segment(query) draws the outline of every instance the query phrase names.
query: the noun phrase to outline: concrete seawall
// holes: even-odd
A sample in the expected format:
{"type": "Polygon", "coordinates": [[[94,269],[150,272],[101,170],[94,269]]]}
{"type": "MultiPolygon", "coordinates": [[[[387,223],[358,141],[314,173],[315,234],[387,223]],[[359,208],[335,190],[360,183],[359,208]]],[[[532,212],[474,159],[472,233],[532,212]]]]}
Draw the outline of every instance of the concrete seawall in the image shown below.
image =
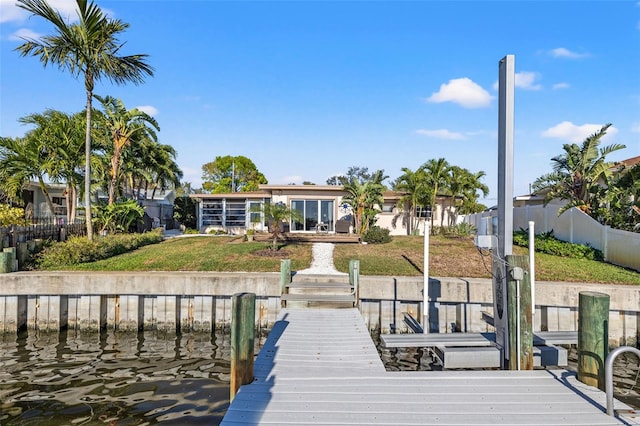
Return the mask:
{"type": "MultiPolygon", "coordinates": [[[[280,309],[280,273],[149,272],[19,272],[3,275],[0,285],[0,332],[15,332],[20,329],[35,328],[45,331],[55,331],[62,327],[95,330],[107,327],[122,330],[153,329],[163,331],[188,330],[205,331],[228,325],[230,320],[231,296],[242,291],[257,294],[256,307],[258,325],[266,327],[273,323],[280,309]]],[[[637,345],[640,329],[640,287],[632,286],[546,282],[537,282],[535,330],[577,330],[578,295],[582,291],[596,291],[609,294],[611,298],[609,325],[610,344],[637,345]]],[[[429,312],[432,324],[442,332],[460,331],[469,332],[490,331],[491,327],[482,318],[484,312],[492,314],[491,281],[487,279],[431,278],[429,312]]],[[[422,317],[423,277],[398,277],[362,276],[360,282],[361,311],[369,328],[384,331],[406,332],[402,321],[404,311],[418,318],[422,317]]],[[[321,281],[344,280],[344,276],[326,275],[296,275],[295,281],[321,281]]]]}

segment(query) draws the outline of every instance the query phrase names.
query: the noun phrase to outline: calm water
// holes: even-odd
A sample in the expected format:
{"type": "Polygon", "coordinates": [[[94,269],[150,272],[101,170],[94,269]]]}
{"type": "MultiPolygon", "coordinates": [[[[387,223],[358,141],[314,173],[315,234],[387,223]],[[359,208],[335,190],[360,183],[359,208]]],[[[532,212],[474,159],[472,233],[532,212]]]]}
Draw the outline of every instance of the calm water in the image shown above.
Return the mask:
{"type": "MultiPolygon", "coordinates": [[[[111,332],[85,334],[72,332],[41,334],[31,331],[17,337],[13,335],[0,336],[0,425],[105,425],[196,424],[218,425],[229,405],[230,337],[226,332],[184,334],[180,335],[151,332],[132,334],[111,332]]],[[[383,349],[379,351],[388,370],[432,370],[439,369],[425,349],[383,349]]],[[[640,409],[640,383],[636,382],[637,361],[629,357],[617,368],[617,376],[623,392],[629,392],[628,396],[616,395],[640,409]]],[[[264,342],[267,333],[261,332],[256,341],[256,353],[264,342]]]]}
{"type": "Polygon", "coordinates": [[[71,332],[56,334],[39,334],[32,331],[18,337],[5,335],[0,346],[0,425],[35,425],[45,423],[49,425],[91,425],[98,424],[141,425],[162,422],[168,424],[219,424],[229,404],[230,334],[220,332],[213,335],[209,333],[176,335],[151,332],[132,334],[109,332],[101,334],[78,334],[71,332]]]}

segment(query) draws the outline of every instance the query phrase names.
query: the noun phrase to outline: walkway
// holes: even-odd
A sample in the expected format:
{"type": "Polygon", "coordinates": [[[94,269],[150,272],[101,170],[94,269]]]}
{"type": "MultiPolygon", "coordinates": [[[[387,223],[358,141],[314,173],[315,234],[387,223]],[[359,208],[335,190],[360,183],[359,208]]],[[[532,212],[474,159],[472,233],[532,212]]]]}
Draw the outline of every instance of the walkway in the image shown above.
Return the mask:
{"type": "Polygon", "coordinates": [[[333,425],[455,425],[500,424],[591,425],[624,424],[617,419],[604,414],[605,393],[576,381],[573,373],[563,370],[499,371],[386,372],[358,309],[283,309],[256,361],[254,383],[241,387],[223,420],[222,425],[314,424],[333,425]]]}

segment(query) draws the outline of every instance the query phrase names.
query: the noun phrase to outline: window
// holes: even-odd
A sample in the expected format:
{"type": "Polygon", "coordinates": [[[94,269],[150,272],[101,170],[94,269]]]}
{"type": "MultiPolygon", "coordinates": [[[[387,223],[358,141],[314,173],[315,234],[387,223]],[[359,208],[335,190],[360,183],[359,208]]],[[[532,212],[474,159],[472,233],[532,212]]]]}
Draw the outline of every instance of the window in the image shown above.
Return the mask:
{"type": "Polygon", "coordinates": [[[430,218],[432,213],[431,208],[422,206],[417,206],[415,216],[421,218],[430,218]]]}
{"type": "Polygon", "coordinates": [[[249,204],[249,225],[253,227],[253,226],[257,226],[261,221],[261,203],[258,201],[250,201],[249,204]]]}
{"type": "Polygon", "coordinates": [[[223,226],[223,200],[203,202],[202,221],[203,226],[223,226]]]}
{"type": "Polygon", "coordinates": [[[246,200],[241,201],[227,201],[225,208],[225,227],[246,227],[246,200]]]}

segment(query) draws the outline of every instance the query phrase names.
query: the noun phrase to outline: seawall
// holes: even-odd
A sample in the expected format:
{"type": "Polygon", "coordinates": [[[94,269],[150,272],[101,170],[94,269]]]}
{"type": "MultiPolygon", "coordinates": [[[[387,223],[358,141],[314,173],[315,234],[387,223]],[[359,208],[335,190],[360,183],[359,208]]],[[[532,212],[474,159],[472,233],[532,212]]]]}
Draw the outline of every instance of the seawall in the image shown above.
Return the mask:
{"type": "MultiPolygon", "coordinates": [[[[26,328],[53,331],[63,328],[98,330],[107,327],[123,330],[153,329],[163,331],[210,330],[230,324],[231,295],[250,291],[257,295],[256,308],[258,326],[268,327],[273,323],[280,309],[280,273],[154,272],[18,272],[2,275],[0,286],[0,332],[14,332],[26,328]]],[[[637,345],[640,329],[640,287],[634,286],[554,282],[536,282],[536,297],[535,330],[577,330],[578,296],[581,291],[599,291],[610,295],[609,337],[612,345],[637,345]]],[[[483,320],[483,314],[492,314],[492,285],[489,279],[431,278],[429,315],[433,326],[444,332],[460,331],[467,332],[491,331],[492,327],[483,320]]],[[[407,332],[402,313],[407,312],[422,319],[423,277],[360,276],[360,310],[370,329],[379,329],[383,332],[407,332]]],[[[295,281],[324,281],[345,280],[345,276],[329,275],[295,275],[295,281]]]]}

